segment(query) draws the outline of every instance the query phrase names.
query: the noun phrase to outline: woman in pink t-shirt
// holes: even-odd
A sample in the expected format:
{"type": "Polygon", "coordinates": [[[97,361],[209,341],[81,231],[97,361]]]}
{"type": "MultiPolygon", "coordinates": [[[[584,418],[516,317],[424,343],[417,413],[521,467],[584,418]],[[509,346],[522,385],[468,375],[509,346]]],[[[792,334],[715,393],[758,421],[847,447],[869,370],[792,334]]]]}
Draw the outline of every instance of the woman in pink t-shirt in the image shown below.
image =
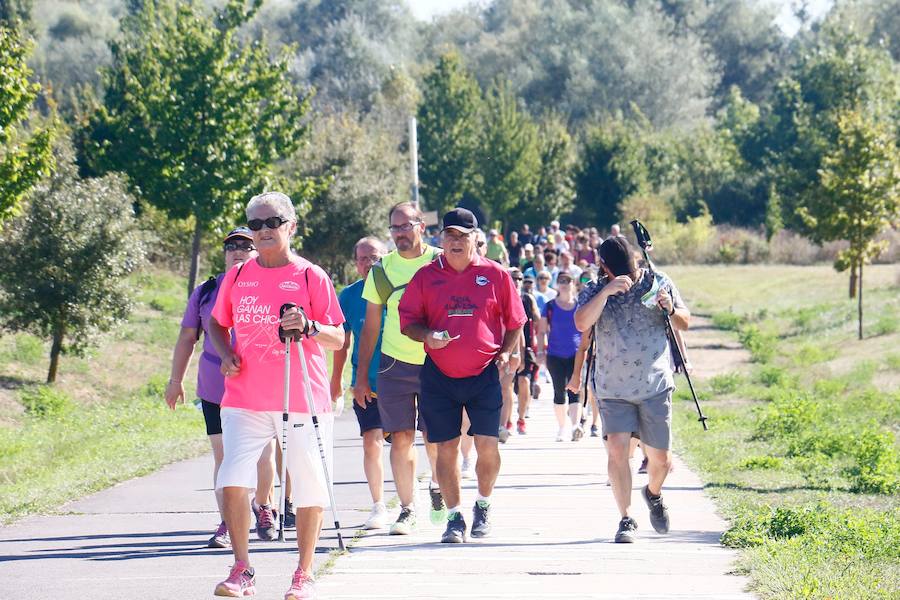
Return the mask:
{"type": "MultiPolygon", "coordinates": [[[[209,334],[222,359],[222,372],[226,377],[221,413],[224,455],[216,483],[217,489],[223,489],[225,518],[230,532],[235,562],[227,579],[217,585],[215,595],[238,596],[255,594],[255,574],[249,562],[247,493],[256,486],[255,460],[264,445],[281,434],[285,348],[278,336],[278,327],[300,331],[313,398],[306,398],[301,369],[295,368],[291,378],[286,463],[294,491],[299,564],[284,600],[311,597],[314,593],[311,568],[323,518],[323,509],[330,502],[316,437],[309,415],[308,402],[315,402],[327,464],[331,464],[333,420],[325,352],[341,349],[344,340],[343,317],[331,280],[321,268],[291,252],[290,241],[296,230],[296,214],[290,198],[278,192],[268,192],[252,198],[245,211],[259,257],[229,271],[224,277],[212,316],[209,334]],[[290,309],[279,319],[280,307],[290,301],[304,310],[290,309]],[[234,331],[235,347],[230,346],[229,328],[234,331]]],[[[296,345],[291,344],[292,366],[300,362],[296,345]]]]}

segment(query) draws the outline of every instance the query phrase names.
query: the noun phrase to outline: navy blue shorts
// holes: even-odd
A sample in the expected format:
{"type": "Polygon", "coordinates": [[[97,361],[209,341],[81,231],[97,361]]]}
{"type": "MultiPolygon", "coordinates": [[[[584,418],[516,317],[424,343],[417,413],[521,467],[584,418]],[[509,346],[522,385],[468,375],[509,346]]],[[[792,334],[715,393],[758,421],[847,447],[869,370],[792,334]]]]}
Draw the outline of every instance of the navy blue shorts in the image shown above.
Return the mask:
{"type": "Polygon", "coordinates": [[[448,441],[460,436],[463,408],[465,408],[471,424],[467,432],[470,435],[477,435],[498,437],[502,399],[501,389],[497,367],[493,362],[480,374],[472,377],[458,378],[451,378],[442,373],[428,356],[426,358],[420,374],[421,388],[420,411],[425,422],[428,442],[435,443],[448,441]]]}
{"type": "Polygon", "coordinates": [[[382,424],[377,401],[377,395],[373,391],[372,396],[372,402],[366,404],[366,408],[362,408],[354,401],[352,404],[359,425],[361,437],[367,431],[375,429],[382,429],[382,424]]]}

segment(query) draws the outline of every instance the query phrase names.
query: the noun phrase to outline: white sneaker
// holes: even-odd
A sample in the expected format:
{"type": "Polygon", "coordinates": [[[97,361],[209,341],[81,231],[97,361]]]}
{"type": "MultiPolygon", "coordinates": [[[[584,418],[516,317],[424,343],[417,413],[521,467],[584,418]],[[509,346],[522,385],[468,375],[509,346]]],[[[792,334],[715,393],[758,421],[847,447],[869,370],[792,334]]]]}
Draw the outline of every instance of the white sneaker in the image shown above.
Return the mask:
{"type": "Polygon", "coordinates": [[[499,442],[505,444],[508,440],[510,436],[510,432],[506,428],[501,426],[498,433],[499,442]]]}
{"type": "Polygon", "coordinates": [[[560,428],[556,437],[556,441],[559,442],[563,442],[567,440],[568,438],[567,432],[565,427],[561,427],[563,428],[560,428]]]}
{"type": "Polygon", "coordinates": [[[473,461],[464,458],[462,462],[461,469],[461,479],[474,479],[476,476],[473,461]]]}
{"type": "Polygon", "coordinates": [[[377,503],[373,504],[372,510],[363,527],[366,530],[382,529],[386,526],[387,512],[385,504],[382,501],[377,503]]]}

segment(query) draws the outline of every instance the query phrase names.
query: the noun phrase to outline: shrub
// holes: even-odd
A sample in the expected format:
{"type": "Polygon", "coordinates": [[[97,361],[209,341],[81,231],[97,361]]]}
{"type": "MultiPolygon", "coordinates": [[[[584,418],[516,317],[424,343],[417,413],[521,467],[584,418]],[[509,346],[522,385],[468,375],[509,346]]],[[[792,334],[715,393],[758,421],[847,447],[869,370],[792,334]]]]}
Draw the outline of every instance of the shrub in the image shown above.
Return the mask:
{"type": "Polygon", "coordinates": [[[772,365],[762,365],[755,371],[755,380],[761,384],[770,387],[780,387],[792,384],[794,378],[784,368],[772,365]]]}
{"type": "Polygon", "coordinates": [[[744,322],[744,318],[741,316],[731,312],[727,312],[723,313],[716,313],[712,315],[712,320],[713,326],[719,329],[731,331],[738,331],[744,322]]]}
{"type": "Polygon", "coordinates": [[[787,439],[793,436],[797,436],[816,422],[819,413],[818,406],[807,396],[787,391],[774,399],[772,403],[759,410],[760,415],[754,434],[754,439],[764,440],[777,439],[787,439]]]}
{"type": "Polygon", "coordinates": [[[764,236],[757,232],[747,229],[722,226],[718,228],[717,251],[718,262],[748,264],[766,262],[769,257],[769,248],[764,236]]]}
{"type": "Polygon", "coordinates": [[[28,415],[40,419],[50,418],[60,416],[69,411],[73,406],[72,400],[63,391],[49,385],[43,385],[24,389],[20,393],[20,401],[28,415]]]}
{"type": "Polygon", "coordinates": [[[882,313],[877,320],[871,327],[871,334],[876,336],[893,334],[900,330],[900,318],[895,314],[890,314],[882,313]]]}
{"type": "Polygon", "coordinates": [[[743,382],[743,378],[740,373],[732,372],[731,372],[713,376],[709,381],[709,384],[712,390],[716,394],[726,394],[734,392],[743,382]]]}
{"type": "Polygon", "coordinates": [[[751,456],[740,462],[738,468],[745,470],[764,470],[780,468],[783,464],[783,460],[779,457],[771,456],[751,456]]]}
{"type": "Polygon", "coordinates": [[[837,350],[832,348],[827,348],[818,342],[812,342],[801,345],[793,355],[795,364],[799,366],[808,366],[829,361],[837,356],[837,350]]]}
{"type": "Polygon", "coordinates": [[[864,493],[881,494],[887,495],[900,493],[900,460],[892,433],[872,429],[864,432],[856,441],[851,451],[857,464],[848,469],[848,475],[851,479],[853,491],[864,493]]]}
{"type": "Polygon", "coordinates": [[[768,333],[764,333],[758,326],[750,324],[743,327],[739,333],[739,339],[742,345],[750,352],[752,361],[762,363],[767,363],[774,357],[776,350],[776,339],[774,335],[768,333]]]}

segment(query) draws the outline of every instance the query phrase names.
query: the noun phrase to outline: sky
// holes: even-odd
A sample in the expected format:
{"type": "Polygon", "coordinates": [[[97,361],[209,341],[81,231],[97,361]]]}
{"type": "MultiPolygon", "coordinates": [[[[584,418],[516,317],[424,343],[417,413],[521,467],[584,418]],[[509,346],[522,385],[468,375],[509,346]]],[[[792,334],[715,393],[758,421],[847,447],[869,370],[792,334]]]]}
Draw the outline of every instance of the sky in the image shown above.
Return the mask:
{"type": "MultiPolygon", "coordinates": [[[[470,4],[477,0],[406,0],[416,17],[422,20],[429,20],[433,17],[470,4]]],[[[783,30],[789,35],[793,35],[797,31],[799,24],[794,17],[791,10],[791,0],[761,0],[771,2],[781,7],[776,21],[783,30]]],[[[814,18],[825,14],[832,4],[834,0],[809,0],[809,9],[814,18]]],[[[490,0],[478,0],[485,3],[490,0]]]]}

